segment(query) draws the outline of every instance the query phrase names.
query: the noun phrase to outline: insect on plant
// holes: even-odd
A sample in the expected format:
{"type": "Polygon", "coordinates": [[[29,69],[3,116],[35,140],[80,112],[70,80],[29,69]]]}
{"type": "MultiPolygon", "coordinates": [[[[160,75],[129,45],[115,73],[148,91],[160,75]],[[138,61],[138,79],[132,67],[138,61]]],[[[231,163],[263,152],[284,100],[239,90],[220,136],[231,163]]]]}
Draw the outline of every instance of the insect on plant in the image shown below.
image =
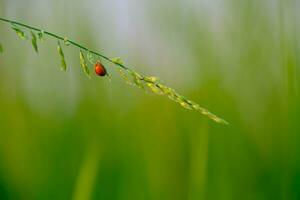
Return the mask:
{"type": "Polygon", "coordinates": [[[105,68],[102,64],[101,62],[97,61],[95,65],[95,73],[99,76],[105,76],[107,73],[105,68]]]}
{"type": "MultiPolygon", "coordinates": [[[[129,84],[156,94],[166,96],[173,101],[179,104],[186,109],[193,110],[200,112],[201,114],[218,123],[227,125],[229,123],[221,118],[215,115],[206,109],[202,107],[196,103],[181,95],[176,91],[172,88],[165,85],[161,83],[157,77],[149,76],[145,76],[138,73],[125,65],[123,61],[119,58],[111,58],[104,55],[95,51],[93,51],[82,45],[65,37],[60,36],[51,32],[45,31],[41,29],[30,26],[26,24],[14,21],[8,19],[0,18],[0,21],[10,24],[12,29],[15,31],[19,38],[23,40],[30,40],[33,48],[38,54],[38,41],[44,41],[45,35],[52,38],[57,40],[57,48],[58,54],[60,58],[61,64],[61,70],[66,71],[67,69],[67,64],[64,53],[63,48],[67,46],[72,46],[79,49],[79,59],[81,67],[84,72],[88,78],[91,78],[89,67],[89,63],[94,66],[94,70],[95,74],[102,77],[104,76],[108,76],[107,70],[104,66],[100,61],[101,58],[109,62],[114,64],[117,68],[119,72],[121,77],[129,84]]],[[[0,53],[3,53],[4,50],[2,45],[0,43],[0,53]]]]}

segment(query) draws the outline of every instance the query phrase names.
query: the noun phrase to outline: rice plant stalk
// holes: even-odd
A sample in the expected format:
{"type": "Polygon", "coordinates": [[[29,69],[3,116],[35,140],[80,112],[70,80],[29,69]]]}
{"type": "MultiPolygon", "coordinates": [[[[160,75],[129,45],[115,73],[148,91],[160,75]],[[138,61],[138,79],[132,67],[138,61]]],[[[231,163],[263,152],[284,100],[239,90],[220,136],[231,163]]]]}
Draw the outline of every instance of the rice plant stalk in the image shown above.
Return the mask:
{"type": "MultiPolygon", "coordinates": [[[[44,40],[44,36],[46,35],[58,40],[58,52],[61,58],[61,67],[64,72],[67,68],[64,54],[61,46],[61,42],[67,46],[73,46],[79,49],[80,55],[79,53],[80,63],[83,70],[88,77],[90,77],[88,66],[85,57],[91,63],[95,63],[95,57],[99,58],[106,60],[111,63],[118,67],[122,78],[124,78],[126,82],[130,84],[138,87],[142,89],[147,90],[158,95],[163,95],[174,101],[186,109],[197,111],[201,113],[201,114],[218,123],[227,125],[228,122],[212,113],[206,109],[202,107],[196,103],[183,96],[173,89],[161,83],[158,78],[145,76],[138,73],[125,65],[121,59],[117,57],[111,58],[95,51],[93,51],[82,45],[66,37],[63,37],[51,32],[47,31],[19,22],[7,19],[1,18],[0,17],[0,21],[5,22],[11,24],[12,28],[17,34],[20,38],[24,40],[28,39],[27,35],[21,28],[21,27],[26,29],[30,31],[31,37],[31,42],[33,47],[36,52],[38,52],[37,37],[42,43],[44,40]],[[85,52],[86,56],[84,56],[85,52]]],[[[1,46],[0,50],[3,51],[3,47],[1,46]]]]}

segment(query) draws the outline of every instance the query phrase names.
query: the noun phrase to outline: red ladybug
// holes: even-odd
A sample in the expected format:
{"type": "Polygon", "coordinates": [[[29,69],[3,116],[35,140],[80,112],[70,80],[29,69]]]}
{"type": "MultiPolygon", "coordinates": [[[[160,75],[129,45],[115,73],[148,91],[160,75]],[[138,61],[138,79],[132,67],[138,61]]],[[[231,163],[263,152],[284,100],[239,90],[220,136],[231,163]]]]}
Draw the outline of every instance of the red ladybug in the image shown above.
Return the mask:
{"type": "Polygon", "coordinates": [[[105,67],[99,62],[98,61],[95,65],[95,73],[99,76],[105,76],[107,73],[105,67]]]}

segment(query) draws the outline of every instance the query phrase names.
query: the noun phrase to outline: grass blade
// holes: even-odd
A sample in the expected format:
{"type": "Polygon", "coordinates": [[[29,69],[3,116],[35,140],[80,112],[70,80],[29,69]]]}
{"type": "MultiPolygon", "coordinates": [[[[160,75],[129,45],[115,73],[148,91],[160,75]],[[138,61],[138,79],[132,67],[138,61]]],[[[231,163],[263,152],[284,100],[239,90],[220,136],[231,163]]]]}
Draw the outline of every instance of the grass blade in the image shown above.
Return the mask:
{"type": "Polygon", "coordinates": [[[57,50],[60,56],[61,60],[61,69],[64,71],[68,70],[67,69],[67,67],[65,59],[64,53],[61,46],[59,40],[58,43],[57,50]]]}
{"type": "MultiPolygon", "coordinates": [[[[90,74],[86,60],[82,51],[87,51],[88,53],[87,58],[90,63],[94,65],[95,61],[94,56],[104,59],[116,65],[119,69],[120,74],[124,78],[126,82],[130,84],[138,87],[145,90],[145,85],[151,91],[156,94],[163,95],[174,101],[179,104],[183,107],[190,110],[199,111],[203,115],[216,122],[222,124],[229,124],[224,120],[216,116],[209,111],[181,95],[171,88],[162,84],[156,77],[150,77],[144,76],[125,66],[123,61],[119,57],[111,58],[106,56],[100,53],[93,51],[89,51],[89,48],[82,45],[65,37],[60,36],[54,33],[50,32],[25,24],[19,22],[6,19],[0,17],[0,21],[10,23],[12,28],[17,34],[21,39],[27,39],[27,37],[23,31],[19,27],[19,26],[24,28],[30,31],[37,31],[38,39],[42,40],[44,34],[50,37],[58,39],[58,52],[61,58],[61,67],[63,71],[66,71],[67,67],[63,51],[59,41],[63,41],[65,45],[70,45],[74,46],[80,50],[80,63],[82,68],[87,76],[91,78],[90,74]]],[[[36,37],[32,36],[32,42],[35,49],[37,50],[36,37]]]]}
{"type": "Polygon", "coordinates": [[[25,34],[24,31],[23,31],[14,24],[12,24],[11,27],[16,33],[20,39],[24,40],[28,39],[27,38],[25,34]]]}
{"type": "Polygon", "coordinates": [[[80,52],[80,56],[79,54],[80,60],[80,64],[84,72],[87,76],[89,78],[91,78],[90,74],[86,61],[83,53],[82,52],[81,50],[80,52]]]}
{"type": "Polygon", "coordinates": [[[34,35],[33,31],[29,32],[31,33],[31,38],[32,36],[31,41],[32,45],[35,51],[38,53],[37,38],[35,34],[34,35]]]}

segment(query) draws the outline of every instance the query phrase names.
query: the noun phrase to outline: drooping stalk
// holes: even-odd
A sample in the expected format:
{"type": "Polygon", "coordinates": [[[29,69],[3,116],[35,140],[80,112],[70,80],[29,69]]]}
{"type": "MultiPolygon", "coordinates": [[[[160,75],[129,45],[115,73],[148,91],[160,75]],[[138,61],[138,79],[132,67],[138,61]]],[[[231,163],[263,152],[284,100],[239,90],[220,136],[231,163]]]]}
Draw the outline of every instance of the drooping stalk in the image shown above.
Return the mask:
{"type": "MultiPolygon", "coordinates": [[[[186,109],[198,111],[203,115],[216,122],[222,124],[228,124],[228,122],[221,118],[215,115],[206,109],[200,106],[196,103],[179,94],[173,89],[160,83],[160,81],[155,77],[150,77],[144,76],[140,74],[128,67],[118,58],[111,58],[104,55],[95,51],[90,50],[86,47],[76,42],[65,37],[60,36],[54,33],[47,31],[19,22],[3,18],[0,18],[0,21],[4,22],[9,23],[13,26],[19,26],[27,29],[32,32],[30,34],[35,34],[31,31],[34,31],[42,33],[58,40],[59,46],[58,50],[63,62],[62,62],[64,70],[66,69],[64,57],[59,41],[62,41],[66,44],[74,46],[80,49],[80,56],[81,64],[86,74],[89,76],[88,70],[85,62],[85,58],[81,50],[88,52],[87,58],[90,60],[89,58],[91,54],[99,57],[104,59],[113,64],[119,67],[121,75],[128,82],[133,85],[137,86],[144,89],[146,85],[146,87],[152,92],[159,95],[163,95],[176,102],[186,109]],[[129,81],[128,75],[133,80],[129,81]]],[[[36,44],[33,45],[37,52],[36,44]]],[[[13,28],[18,31],[17,27],[13,28]]],[[[36,39],[34,37],[34,42],[36,39]]]]}

